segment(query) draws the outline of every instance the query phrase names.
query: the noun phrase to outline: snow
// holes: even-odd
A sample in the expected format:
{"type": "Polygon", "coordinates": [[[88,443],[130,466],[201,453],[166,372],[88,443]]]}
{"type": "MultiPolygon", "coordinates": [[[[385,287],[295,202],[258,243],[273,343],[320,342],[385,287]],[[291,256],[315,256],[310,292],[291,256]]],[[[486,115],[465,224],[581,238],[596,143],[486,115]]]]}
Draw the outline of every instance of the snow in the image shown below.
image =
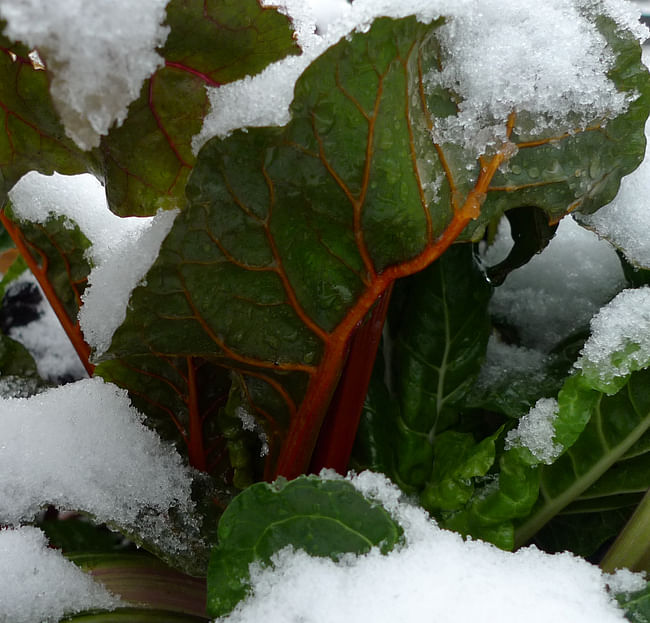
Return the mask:
{"type": "Polygon", "coordinates": [[[591,321],[591,335],[586,342],[575,367],[581,370],[592,386],[608,393],[614,393],[619,387],[616,379],[625,378],[630,372],[650,366],[650,287],[644,287],[637,289],[627,289],[623,291],[595,315],[591,321]]]}
{"type": "Polygon", "coordinates": [[[605,75],[614,62],[611,50],[589,18],[601,12],[610,16],[623,29],[630,30],[639,40],[647,37],[647,30],[638,23],[639,10],[627,2],[574,0],[550,0],[542,4],[529,0],[510,0],[497,3],[486,3],[479,0],[404,0],[356,0],[352,5],[337,1],[340,10],[336,19],[331,11],[323,13],[324,2],[306,3],[299,0],[271,1],[292,18],[303,53],[300,57],[289,57],[271,65],[260,74],[208,91],[212,108],[193,144],[195,152],[212,136],[226,136],[235,129],[243,127],[287,124],[295,81],[310,62],[343,37],[355,31],[365,32],[377,16],[399,17],[414,15],[425,24],[443,15],[448,19],[437,31],[445,66],[442,71],[433,70],[425,77],[430,89],[437,84],[452,90],[458,98],[458,114],[437,121],[434,138],[438,141],[463,144],[474,157],[505,141],[505,125],[510,111],[517,110],[516,130],[523,137],[576,131],[597,119],[615,117],[627,108],[628,101],[605,75]]]}
{"type": "Polygon", "coordinates": [[[98,378],[92,378],[54,388],[29,398],[0,398],[0,474],[0,524],[16,524],[32,520],[42,506],[49,503],[65,509],[83,510],[93,515],[98,522],[114,523],[171,551],[181,551],[185,543],[170,528],[169,512],[173,511],[187,518],[187,539],[191,537],[193,526],[193,504],[190,495],[192,477],[175,449],[162,443],[157,434],[142,424],[143,418],[130,404],[127,392],[98,378]]]}
{"type": "Polygon", "coordinates": [[[83,572],[58,551],[49,548],[45,535],[37,529],[30,526],[16,529],[0,529],[0,599],[0,623],[56,623],[65,616],[92,609],[112,610],[121,605],[120,600],[111,594],[99,583],[83,572]]]}
{"type": "MultiPolygon", "coordinates": [[[[346,555],[338,564],[327,558],[312,558],[303,552],[285,548],[273,556],[273,565],[266,568],[252,566],[252,592],[230,615],[216,620],[231,623],[291,623],[342,623],[352,621],[371,621],[375,623],[433,621],[440,623],[471,621],[582,623],[625,621],[623,614],[606,590],[608,578],[598,568],[569,553],[550,555],[531,547],[510,554],[482,541],[465,541],[457,534],[442,530],[419,508],[400,501],[398,491],[383,476],[365,472],[351,480],[366,495],[384,504],[405,529],[405,543],[384,556],[376,548],[364,556],[346,555]]],[[[617,588],[632,590],[640,585],[640,576],[619,576],[617,588]]]]}
{"type": "MultiPolygon", "coordinates": [[[[491,313],[496,317],[516,327],[522,346],[548,352],[562,340],[578,329],[587,324],[594,313],[620,291],[625,285],[624,275],[614,248],[607,241],[601,240],[593,233],[582,228],[570,217],[566,217],[560,223],[555,236],[543,252],[535,256],[525,265],[509,274],[504,283],[496,289],[490,305],[491,313]]],[[[490,248],[484,258],[485,264],[492,264],[504,254],[504,238],[510,238],[506,218],[502,220],[494,252],[490,248]]]]}
{"type": "Polygon", "coordinates": [[[505,441],[505,450],[515,447],[526,447],[536,459],[543,463],[550,464],[563,452],[563,445],[552,441],[555,433],[554,422],[558,416],[559,408],[557,400],[550,398],[543,398],[538,400],[528,413],[520,419],[517,428],[508,432],[505,441]]]}
{"type": "Polygon", "coordinates": [[[63,216],[77,224],[92,246],[86,253],[92,267],[88,280],[88,286],[82,297],[79,321],[86,340],[93,349],[96,356],[102,355],[109,348],[113,333],[124,321],[131,291],[142,281],[156,258],[163,240],[171,229],[178,210],[162,211],[153,217],[118,217],[109,210],[102,185],[92,175],[64,176],[55,174],[49,177],[33,171],[22,177],[9,194],[15,214],[20,219],[44,224],[52,215],[63,216]]]}
{"type": "MultiPolygon", "coordinates": [[[[620,189],[614,200],[591,215],[579,215],[580,222],[591,229],[621,250],[629,262],[640,268],[650,269],[650,209],[647,198],[650,194],[650,157],[646,155],[642,163],[635,171],[622,179],[620,189]]],[[[645,125],[646,140],[650,140],[650,120],[645,125]]]]}
{"type": "Polygon", "coordinates": [[[169,28],[161,25],[166,16],[165,9],[168,0],[94,0],[90,2],[83,0],[0,0],[0,17],[7,21],[4,35],[38,49],[52,76],[51,93],[68,135],[84,150],[99,146],[99,136],[106,134],[114,123],[121,124],[126,117],[128,105],[139,96],[143,81],[165,62],[154,49],[164,44],[169,28]]]}
{"type": "MultiPolygon", "coordinates": [[[[9,329],[8,336],[22,344],[32,356],[36,364],[38,373],[41,378],[52,383],[58,383],[64,380],[79,379],[87,377],[87,373],[80,359],[57,317],[41,290],[32,274],[27,271],[14,283],[29,282],[39,288],[42,298],[37,310],[40,316],[30,323],[20,326],[13,326],[9,329]]],[[[0,395],[9,397],[8,387],[3,386],[0,395]]],[[[29,386],[17,388],[20,392],[24,389],[29,390],[29,386]]]]}

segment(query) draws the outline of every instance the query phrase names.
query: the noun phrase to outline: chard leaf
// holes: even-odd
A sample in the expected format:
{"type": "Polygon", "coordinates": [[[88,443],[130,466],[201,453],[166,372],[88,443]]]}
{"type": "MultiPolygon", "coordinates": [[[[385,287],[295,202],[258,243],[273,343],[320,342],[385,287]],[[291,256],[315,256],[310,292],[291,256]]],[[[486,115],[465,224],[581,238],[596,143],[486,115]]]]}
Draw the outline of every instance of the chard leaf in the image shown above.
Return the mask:
{"type": "MultiPolygon", "coordinates": [[[[0,102],[4,119],[0,136],[0,207],[5,201],[7,192],[30,169],[50,174],[54,171],[64,174],[93,173],[104,179],[110,208],[119,215],[153,215],[158,209],[183,208],[185,184],[195,161],[191,148],[191,139],[200,129],[210,105],[205,86],[215,86],[260,72],[266,65],[287,55],[299,53],[287,18],[272,7],[262,8],[256,0],[217,0],[208,4],[198,0],[172,0],[168,3],[166,23],[171,29],[166,42],[159,52],[166,64],[144,82],[139,98],[130,105],[128,118],[121,127],[113,127],[97,149],[85,154],[67,137],[49,93],[49,69],[34,66],[29,59],[27,48],[0,35],[0,102]]],[[[47,68],[47,53],[42,58],[47,68]]],[[[0,21],[0,34],[5,24],[0,21]]]]}
{"type": "Polygon", "coordinates": [[[195,162],[190,140],[200,131],[205,116],[210,107],[206,87],[213,87],[258,73],[267,65],[288,55],[299,53],[288,19],[272,7],[262,8],[256,0],[218,0],[208,3],[198,0],[172,0],[168,3],[166,24],[172,29],[160,53],[166,64],[145,81],[139,98],[131,104],[128,117],[122,126],[113,128],[100,144],[109,206],[118,215],[154,215],[158,209],[183,208],[185,204],[185,185],[195,162]]]}
{"type": "Polygon", "coordinates": [[[47,72],[35,67],[28,57],[29,49],[22,45],[14,43],[2,35],[5,23],[0,19],[0,106],[2,123],[0,133],[0,208],[4,205],[9,190],[27,171],[34,170],[49,174],[56,170],[63,174],[78,174],[93,168],[93,157],[81,151],[66,135],[51,100],[47,72]]]}
{"type": "MultiPolygon", "coordinates": [[[[645,370],[632,373],[628,378],[626,385],[616,394],[609,396],[587,387],[583,375],[576,375],[572,385],[565,388],[567,404],[573,408],[576,414],[582,413],[582,419],[589,419],[587,424],[575,443],[553,464],[541,469],[540,498],[529,517],[517,529],[516,543],[524,544],[547,522],[584,493],[635,446],[650,428],[650,391],[648,387],[650,371],[645,370]]],[[[618,487],[625,489],[626,483],[620,480],[618,487]]],[[[646,489],[650,484],[650,476],[646,476],[646,489]]],[[[604,482],[603,489],[607,489],[609,476],[604,482]]],[[[600,488],[596,484],[595,492],[600,488]]]]}
{"type": "Polygon", "coordinates": [[[431,512],[440,511],[453,511],[461,509],[471,498],[475,488],[474,478],[485,476],[495,461],[495,441],[503,429],[499,429],[492,435],[477,443],[471,433],[461,433],[454,431],[445,431],[434,440],[434,454],[435,458],[432,475],[420,498],[421,505],[431,512]]]}
{"type": "Polygon", "coordinates": [[[289,481],[278,481],[274,484],[258,483],[245,490],[234,499],[221,517],[218,530],[219,544],[214,548],[208,571],[208,613],[213,616],[226,615],[248,592],[249,565],[254,562],[271,565],[273,554],[288,546],[306,551],[309,555],[329,557],[337,561],[343,553],[362,554],[379,545],[384,553],[388,551],[400,540],[402,529],[381,506],[370,502],[348,482],[341,480],[324,480],[311,476],[289,481]]]}
{"type": "Polygon", "coordinates": [[[642,94],[619,120],[564,136],[528,137],[515,132],[517,112],[512,113],[507,129],[518,153],[509,145],[471,161],[463,160],[455,144],[434,145],[430,132],[436,113],[449,114],[456,95],[438,88],[427,93],[423,76],[449,60],[441,58],[435,35],[440,22],[424,25],[409,17],[399,20],[377,19],[367,33],[354,33],[317,58],[296,83],[291,122],[285,128],[254,128],[206,143],[186,187],[189,205],[177,219],[147,279],[148,286],[135,290],[126,321],[115,335],[109,357],[127,357],[154,352],[168,357],[197,356],[234,369],[247,379],[249,400],[269,439],[268,474],[296,475],[307,467],[322,420],[339,375],[350,334],[393,280],[419,271],[442,254],[480,210],[482,216],[463,236],[480,236],[484,224],[503,211],[522,204],[540,205],[549,218],[557,218],[580,203],[591,209],[610,199],[621,175],[639,164],[643,141],[618,138],[643,132],[648,74],[639,61],[638,44],[606,22],[599,25],[620,56],[611,77],[620,89],[642,94]],[[595,154],[607,180],[590,178],[585,154],[595,154]],[[552,186],[554,205],[545,199],[552,186]],[[498,171],[510,157],[511,168],[498,171]],[[529,185],[533,169],[540,177],[529,185]]]}

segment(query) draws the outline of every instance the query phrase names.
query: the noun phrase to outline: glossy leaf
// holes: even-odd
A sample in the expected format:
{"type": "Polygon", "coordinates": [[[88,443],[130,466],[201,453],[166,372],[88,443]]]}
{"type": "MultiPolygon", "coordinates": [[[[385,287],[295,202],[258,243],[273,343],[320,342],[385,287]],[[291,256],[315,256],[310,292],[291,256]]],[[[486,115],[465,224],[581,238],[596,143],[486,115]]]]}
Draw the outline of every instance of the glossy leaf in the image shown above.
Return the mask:
{"type": "Polygon", "coordinates": [[[123,357],[152,351],[169,356],[209,356],[255,378],[250,400],[269,437],[271,473],[297,474],[306,468],[325,410],[339,376],[349,335],[395,278],[419,271],[439,256],[477,213],[487,192],[481,219],[467,231],[477,236],[484,220],[523,202],[509,184],[492,182],[510,174],[497,171],[509,156],[519,170],[543,172],[551,152],[554,164],[564,159],[573,176],[566,184],[553,173],[548,183],[564,198],[550,206],[544,183],[523,190],[528,205],[540,205],[552,219],[588,197],[589,205],[609,199],[619,176],[639,163],[643,140],[627,142],[623,155],[615,154],[616,135],[641,132],[648,75],[638,62],[638,45],[603,24],[603,31],[620,53],[621,70],[612,74],[619,87],[642,93],[619,122],[610,122],[606,130],[530,140],[511,134],[519,152],[503,149],[490,158],[468,163],[446,158],[456,150],[452,145],[433,145],[429,135],[434,112],[448,107],[453,95],[439,90],[428,94],[423,85],[423,73],[437,66],[436,23],[427,26],[410,19],[378,19],[367,33],[357,33],[328,50],[307,69],[296,85],[291,122],[284,128],[255,128],[208,142],[201,152],[186,190],[190,205],[176,221],[147,280],[149,285],[134,292],[131,313],[113,341],[111,356],[123,357]],[[587,153],[598,153],[609,182],[580,175],[576,183],[577,158],[587,153]],[[435,193],[429,181],[443,179],[435,193]]]}
{"type": "Polygon", "coordinates": [[[381,506],[369,501],[348,482],[343,480],[321,480],[315,477],[301,477],[292,481],[278,481],[274,484],[258,483],[248,488],[233,500],[221,518],[219,525],[219,544],[213,551],[208,572],[208,612],[213,616],[220,616],[228,613],[248,592],[249,565],[254,562],[269,564],[274,553],[287,546],[306,551],[309,555],[328,557],[336,560],[344,553],[362,554],[377,546],[384,552],[388,551],[400,540],[402,529],[381,506]]]}

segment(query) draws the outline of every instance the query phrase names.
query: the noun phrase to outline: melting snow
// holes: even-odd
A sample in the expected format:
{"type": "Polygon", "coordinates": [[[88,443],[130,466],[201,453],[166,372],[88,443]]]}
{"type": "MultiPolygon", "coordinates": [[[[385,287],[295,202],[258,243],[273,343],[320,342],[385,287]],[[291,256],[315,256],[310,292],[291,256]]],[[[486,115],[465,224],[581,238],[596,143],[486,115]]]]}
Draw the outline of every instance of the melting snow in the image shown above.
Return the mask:
{"type": "Polygon", "coordinates": [[[156,542],[164,549],[182,550],[185,544],[170,528],[169,512],[176,511],[187,518],[188,541],[192,526],[191,475],[176,450],[162,443],[157,434],[142,424],[143,417],[131,405],[126,391],[104,382],[98,377],[51,389],[30,398],[0,398],[0,474],[0,524],[14,524],[32,520],[42,506],[48,503],[64,508],[87,511],[100,522],[113,522],[127,530],[156,542]]]}
{"type": "Polygon", "coordinates": [[[650,366],[650,287],[644,287],[639,289],[629,289],[622,292],[595,315],[591,322],[591,335],[587,341],[575,366],[581,369],[590,382],[604,391],[617,389],[615,378],[627,376],[630,372],[650,366]]]}
{"type": "Polygon", "coordinates": [[[606,75],[613,62],[612,51],[588,17],[601,13],[609,15],[618,25],[640,39],[647,37],[647,31],[638,21],[639,11],[629,3],[612,0],[549,0],[542,5],[532,0],[508,0],[492,4],[475,0],[356,0],[352,5],[338,1],[338,15],[321,11],[324,3],[295,0],[269,1],[292,18],[303,53],[300,57],[289,57],[271,65],[260,74],[208,91],[212,108],[193,144],[196,152],[210,136],[225,136],[235,129],[248,126],[283,125],[289,121],[289,108],[295,82],[307,65],[328,48],[353,31],[366,31],[377,16],[399,17],[414,15],[425,24],[443,15],[448,21],[437,30],[445,65],[441,72],[432,72],[426,77],[430,86],[441,85],[454,91],[459,99],[458,113],[437,124],[437,140],[461,142],[476,156],[505,139],[505,123],[510,112],[515,109],[522,124],[517,130],[531,136],[546,132],[574,131],[596,119],[613,117],[624,111],[628,103],[606,75]],[[535,121],[531,128],[531,115],[535,121]]]}
{"type": "Polygon", "coordinates": [[[553,441],[554,433],[554,422],[557,417],[559,409],[557,400],[549,398],[539,399],[530,412],[519,420],[518,427],[507,434],[505,441],[505,449],[507,450],[513,447],[525,447],[532,453],[535,458],[544,463],[551,464],[561,453],[563,449],[562,445],[553,441]]]}

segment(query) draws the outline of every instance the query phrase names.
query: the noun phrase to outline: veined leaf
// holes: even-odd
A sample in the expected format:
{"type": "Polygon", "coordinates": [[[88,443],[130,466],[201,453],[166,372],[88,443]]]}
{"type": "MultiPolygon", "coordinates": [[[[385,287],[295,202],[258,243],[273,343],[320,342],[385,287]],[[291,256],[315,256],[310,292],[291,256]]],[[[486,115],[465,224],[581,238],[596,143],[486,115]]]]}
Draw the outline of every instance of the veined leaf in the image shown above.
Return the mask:
{"type": "MultiPolygon", "coordinates": [[[[94,173],[104,180],[110,208],[120,215],[153,215],[158,209],[183,208],[185,183],[195,160],[190,144],[210,107],[205,86],[214,86],[260,72],[268,64],[290,54],[299,53],[287,18],[272,7],[262,8],[256,0],[218,0],[208,3],[198,0],[171,0],[167,6],[167,24],[172,29],[160,52],[166,64],[145,81],[139,98],[131,104],[128,117],[121,127],[113,128],[97,150],[85,154],[66,136],[50,96],[46,54],[43,58],[45,67],[31,63],[26,47],[0,36],[0,106],[4,118],[3,129],[0,133],[0,206],[5,202],[6,194],[25,172],[35,170],[50,174],[54,171],[64,174],[94,173]]],[[[5,26],[0,21],[0,34],[5,26]]]]}
{"type": "Polygon", "coordinates": [[[641,93],[620,120],[565,136],[519,137],[513,130],[517,114],[514,110],[507,127],[512,144],[473,162],[461,162],[455,145],[434,145],[430,135],[437,111],[449,111],[454,95],[440,89],[428,92],[422,76],[442,64],[435,38],[438,22],[427,25],[409,19],[378,19],[367,33],[357,33],[329,49],[308,68],[296,84],[291,121],[285,128],[254,128],[205,144],[187,186],[189,206],[177,219],[147,280],[148,286],[135,290],[125,324],[116,333],[109,356],[126,357],[154,352],[168,357],[197,356],[231,367],[250,380],[251,405],[265,427],[270,447],[268,474],[296,475],[306,468],[330,397],[338,380],[349,336],[394,279],[420,271],[443,253],[480,210],[482,218],[463,234],[478,236],[484,224],[502,211],[522,204],[540,205],[552,219],[581,203],[594,207],[610,199],[620,176],[637,165],[642,153],[643,138],[627,143],[623,154],[616,153],[618,136],[642,135],[648,75],[639,62],[638,44],[605,22],[600,26],[620,56],[611,76],[621,90],[641,93]],[[584,154],[597,154],[606,179],[590,177],[584,154]],[[497,172],[509,157],[512,169],[497,172]],[[522,181],[533,175],[539,176],[534,184],[522,181]],[[551,185],[555,202],[546,200],[551,185]]]}
{"type": "Polygon", "coordinates": [[[2,123],[0,134],[0,208],[4,205],[9,190],[27,171],[34,170],[49,174],[56,170],[63,174],[78,174],[94,168],[93,155],[84,153],[65,135],[63,127],[53,106],[49,91],[49,82],[47,72],[35,67],[29,58],[29,51],[25,46],[12,42],[2,35],[5,24],[0,20],[0,116],[2,123]]]}
{"type": "Polygon", "coordinates": [[[248,488],[233,500],[221,518],[218,531],[219,543],[213,552],[208,573],[208,612],[213,616],[220,616],[229,612],[248,592],[249,565],[254,562],[270,564],[272,555],[287,546],[302,549],[312,556],[330,557],[336,560],[344,553],[364,554],[377,545],[386,553],[398,542],[403,531],[382,507],[369,501],[348,482],[341,480],[324,480],[311,476],[289,481],[278,481],[274,484],[258,483],[248,488]]]}
{"type": "Polygon", "coordinates": [[[159,52],[166,63],[144,83],[139,99],[131,104],[128,117],[121,127],[113,128],[102,141],[99,149],[102,155],[108,202],[112,210],[118,215],[154,215],[158,209],[183,208],[185,204],[185,184],[196,159],[191,148],[192,137],[199,132],[209,107],[206,87],[213,87],[258,73],[267,65],[288,55],[299,53],[288,19],[273,8],[262,8],[257,0],[218,0],[207,3],[202,0],[172,0],[168,3],[166,23],[172,28],[164,46],[159,52]]]}
{"type": "MultiPolygon", "coordinates": [[[[590,403],[579,406],[590,419],[583,432],[575,443],[554,464],[541,468],[540,498],[533,512],[517,529],[517,544],[524,544],[549,520],[594,485],[598,492],[597,481],[635,445],[650,430],[650,392],[647,387],[650,380],[650,371],[642,370],[631,374],[623,388],[611,397],[591,389],[590,403]]],[[[588,391],[583,384],[576,382],[574,395],[588,391]]],[[[647,476],[646,487],[650,486],[650,476],[647,476]]],[[[606,479],[602,488],[608,487],[606,479]]]]}
{"type": "Polygon", "coordinates": [[[619,603],[624,610],[626,618],[633,623],[650,623],[650,583],[643,590],[630,594],[620,594],[616,596],[619,603]]]}

